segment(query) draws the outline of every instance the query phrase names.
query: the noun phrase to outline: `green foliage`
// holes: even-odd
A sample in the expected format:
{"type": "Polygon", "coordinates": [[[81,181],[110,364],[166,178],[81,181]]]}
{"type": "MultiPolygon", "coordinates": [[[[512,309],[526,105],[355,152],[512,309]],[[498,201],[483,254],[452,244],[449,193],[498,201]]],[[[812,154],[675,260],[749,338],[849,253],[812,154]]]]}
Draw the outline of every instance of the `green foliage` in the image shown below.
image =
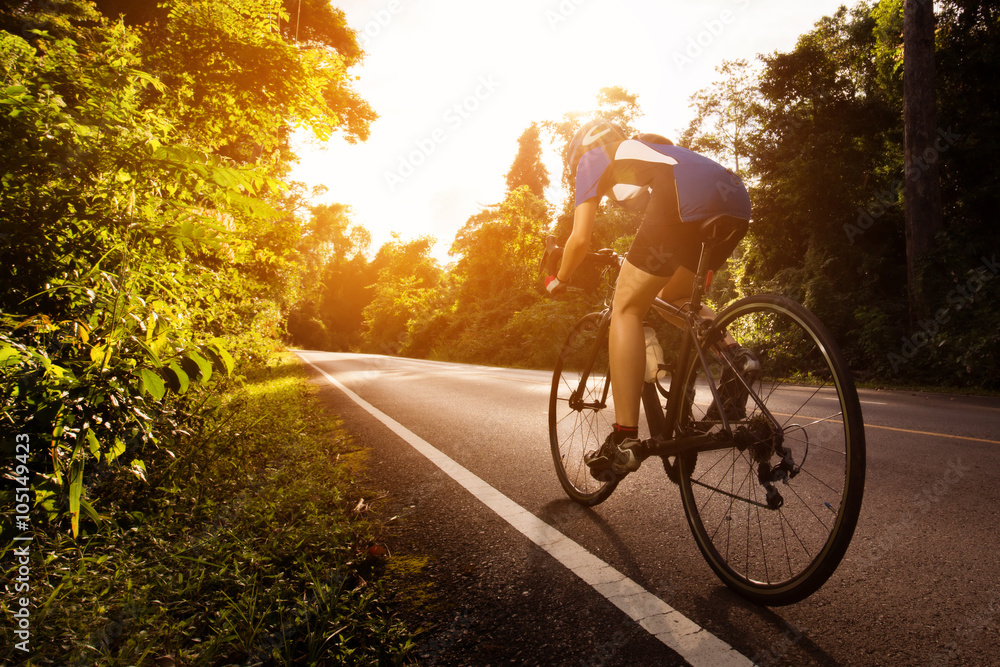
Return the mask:
{"type": "Polygon", "coordinates": [[[272,169],[286,168],[289,158],[289,129],[303,125],[323,141],[342,124],[340,115],[349,105],[336,106],[331,101],[352,101],[361,107],[348,116],[361,121],[345,128],[350,138],[367,138],[367,126],[375,115],[349,91],[346,69],[356,60],[351,49],[346,57],[338,51],[326,48],[309,48],[288,42],[277,28],[280,21],[288,25],[288,14],[276,11],[272,0],[243,0],[224,2],[213,0],[173,0],[167,4],[168,12],[164,26],[152,34],[156,47],[148,57],[154,73],[168,85],[170,93],[159,100],[183,132],[183,143],[272,169]]]}
{"type": "Polygon", "coordinates": [[[436,260],[429,255],[434,241],[431,237],[422,237],[405,243],[395,234],[393,240],[381,248],[372,263],[372,267],[377,273],[376,281],[371,290],[371,300],[363,311],[364,324],[363,347],[369,351],[382,354],[399,354],[409,345],[410,325],[411,320],[418,320],[426,314],[435,290],[441,283],[443,274],[436,260]]]}
{"type": "MultiPolygon", "coordinates": [[[[48,556],[32,568],[32,647],[39,662],[82,664],[142,664],[167,654],[184,663],[398,664],[410,645],[405,632],[389,615],[375,578],[382,561],[370,547],[371,529],[347,516],[347,472],[333,464],[348,448],[339,428],[316,419],[301,368],[292,376],[270,370],[267,380],[240,386],[238,375],[279,351],[283,306],[300,294],[306,277],[339,236],[326,219],[300,222],[301,192],[280,182],[292,159],[288,140],[297,125],[323,137],[340,130],[350,139],[365,138],[373,112],[351,90],[347,70],[361,54],[341,14],[325,5],[293,37],[273,2],[168,2],[158,12],[141,3],[128,13],[152,21],[109,21],[80,1],[7,3],[0,13],[0,218],[0,270],[5,288],[0,297],[0,450],[13,462],[14,438],[28,439],[32,508],[33,551],[48,556]]],[[[14,484],[8,478],[0,490],[0,502],[11,507],[14,484]]],[[[4,555],[11,549],[12,516],[2,524],[4,555]]],[[[364,232],[349,237],[364,253],[364,232]]],[[[13,648],[4,647],[1,660],[14,659],[13,648]]]]}
{"type": "Polygon", "coordinates": [[[26,22],[24,36],[0,31],[0,156],[4,160],[0,206],[4,242],[0,247],[0,268],[6,288],[0,296],[0,417],[5,435],[30,434],[34,442],[35,498],[51,520],[79,535],[82,513],[97,517],[98,494],[88,480],[105,476],[147,479],[149,465],[197,422],[216,380],[235,372],[234,349],[243,361],[270,356],[281,334],[280,303],[287,298],[300,270],[301,223],[294,216],[294,197],[274,175],[286,171],[289,158],[280,139],[266,145],[271,157],[253,161],[235,148],[287,135],[298,118],[322,136],[341,124],[325,96],[330,87],[348,80],[343,68],[358,57],[356,51],[342,57],[329,48],[288,46],[274,29],[264,4],[246,3],[172,3],[163,24],[137,31],[120,22],[108,22],[82,2],[27,4],[0,17],[8,24],[18,18],[26,22]],[[239,83],[249,76],[283,98],[274,101],[239,83]],[[202,87],[192,93],[184,84],[197,79],[202,87]],[[285,117],[273,113],[279,100],[285,117]]]}
{"type": "Polygon", "coordinates": [[[979,309],[996,287],[987,279],[974,300],[959,295],[977,271],[986,277],[999,240],[984,193],[996,182],[995,165],[982,150],[994,150],[999,132],[995,87],[987,85],[988,69],[996,67],[996,50],[982,46],[991,43],[1000,24],[998,10],[979,3],[945,2],[938,11],[937,69],[940,126],[934,153],[926,158],[940,164],[946,227],[923,270],[926,298],[934,318],[910,320],[906,307],[905,238],[902,200],[906,180],[925,177],[923,168],[904,172],[902,157],[902,1],[887,0],[873,6],[865,3],[823,19],[788,52],[762,56],[763,69],[752,81],[729,77],[695,97],[698,114],[687,139],[706,150],[731,150],[742,128],[752,128],[746,138],[754,216],[739,264],[729,273],[737,295],[771,290],[788,294],[814,311],[843,343],[849,360],[862,378],[935,384],[993,386],[992,374],[998,352],[993,314],[979,309]]]}
{"type": "Polygon", "coordinates": [[[757,119],[755,112],[757,101],[756,79],[747,60],[724,61],[717,69],[721,78],[709,88],[698,92],[692,98],[692,105],[697,113],[688,128],[680,138],[678,144],[711,157],[731,169],[741,177],[745,176],[746,159],[749,152],[748,141],[757,119]]]}
{"type": "Polygon", "coordinates": [[[522,186],[527,186],[534,195],[539,198],[544,197],[544,190],[549,184],[549,177],[546,169],[541,159],[542,151],[540,136],[540,130],[537,123],[532,123],[522,134],[518,140],[518,152],[506,176],[507,191],[511,192],[522,186]]]}
{"type": "Polygon", "coordinates": [[[486,208],[469,219],[456,236],[449,253],[459,258],[452,272],[461,280],[460,305],[473,305],[505,291],[521,292],[536,287],[535,279],[542,251],[541,236],[550,219],[547,203],[533,194],[529,186],[524,185],[508,194],[500,204],[486,208]]]}
{"type": "Polygon", "coordinates": [[[450,253],[460,257],[450,272],[456,282],[454,316],[437,347],[439,356],[496,363],[507,363],[512,356],[511,350],[523,350],[523,341],[506,331],[509,321],[520,311],[536,303],[540,298],[538,287],[538,269],[543,249],[542,240],[550,218],[548,204],[535,196],[527,184],[509,193],[499,204],[484,209],[470,218],[456,236],[450,253]]]}
{"type": "Polygon", "coordinates": [[[2,251],[10,288],[0,299],[5,313],[0,338],[3,351],[1,420],[37,441],[35,466],[40,472],[35,498],[53,520],[67,513],[74,535],[78,533],[81,509],[97,516],[84,494],[84,471],[99,465],[144,477],[142,458],[177,422],[178,407],[163,404],[170,379],[176,392],[210,382],[213,358],[223,373],[233,372],[233,362],[222,339],[177,325],[186,307],[172,288],[179,284],[161,255],[173,244],[177,257],[218,237],[191,221],[191,205],[178,196],[185,180],[200,188],[205,204],[234,200],[243,205],[254,181],[243,174],[163,145],[169,124],[141,107],[146,88],[160,84],[137,68],[136,40],[120,26],[98,26],[81,32],[76,40],[37,33],[35,45],[3,32],[4,88],[0,102],[7,111],[0,127],[6,168],[2,201],[6,242],[2,251]],[[217,187],[206,187],[205,178],[211,178],[217,187]]]}
{"type": "Polygon", "coordinates": [[[377,271],[369,262],[366,256],[370,245],[370,236],[364,228],[350,223],[348,207],[340,205],[321,205],[311,208],[312,218],[303,230],[299,245],[302,270],[297,294],[290,298],[293,304],[288,313],[288,335],[293,343],[311,349],[349,350],[360,345],[363,322],[363,311],[373,297],[369,287],[375,280],[377,271]]]}
{"type": "Polygon", "coordinates": [[[490,342],[500,344],[499,349],[488,358],[490,362],[512,367],[551,369],[558,356],[568,332],[567,322],[571,325],[584,313],[597,309],[591,295],[573,294],[566,298],[558,299],[542,299],[521,310],[514,312],[500,330],[498,339],[490,342]]]}
{"type": "MultiPolygon", "coordinates": [[[[325,418],[301,365],[288,354],[275,363],[249,368],[244,382],[227,381],[219,398],[203,404],[196,427],[173,443],[173,454],[148,460],[150,486],[119,483],[105,472],[96,482],[106,519],[102,533],[84,531],[80,538],[36,532],[33,550],[49,556],[32,567],[32,589],[40,607],[32,609],[32,650],[36,663],[124,665],[143,664],[169,655],[177,664],[401,664],[412,645],[408,631],[391,615],[382,578],[385,551],[376,542],[378,528],[360,510],[373,495],[353,480],[362,462],[337,419],[325,418]]],[[[0,650],[0,660],[10,660],[17,654],[10,642],[0,650]]]]}

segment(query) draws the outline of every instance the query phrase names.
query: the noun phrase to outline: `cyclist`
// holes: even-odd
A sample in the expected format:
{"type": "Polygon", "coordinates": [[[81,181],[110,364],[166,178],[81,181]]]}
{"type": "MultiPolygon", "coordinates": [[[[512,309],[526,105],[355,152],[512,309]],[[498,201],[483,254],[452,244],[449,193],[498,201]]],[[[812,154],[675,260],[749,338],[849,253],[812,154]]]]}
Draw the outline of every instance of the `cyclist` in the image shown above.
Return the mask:
{"type": "MultiPolygon", "coordinates": [[[[584,457],[594,476],[600,478],[610,470],[619,477],[636,470],[644,457],[638,437],[638,422],[645,363],[643,321],[656,295],[679,306],[689,300],[703,241],[698,223],[723,213],[749,221],[750,201],[745,186],[734,173],[706,157],[678,146],[658,134],[640,134],[629,140],[619,125],[598,118],[581,126],[567,147],[567,161],[575,191],[575,208],[572,232],[565,244],[559,269],[545,280],[549,294],[562,293],[589,250],[598,205],[605,196],[625,208],[645,213],[618,277],[609,332],[609,355],[616,422],[602,447],[584,457]]],[[[727,418],[740,418],[745,409],[747,394],[741,383],[724,375],[720,388],[727,418]]],[[[760,364],[749,350],[744,350],[728,339],[745,378],[759,372],[760,364]]],[[[727,260],[740,240],[737,236],[714,248],[709,268],[716,270],[727,260]]],[[[709,318],[715,314],[706,307],[701,314],[709,318]]]]}

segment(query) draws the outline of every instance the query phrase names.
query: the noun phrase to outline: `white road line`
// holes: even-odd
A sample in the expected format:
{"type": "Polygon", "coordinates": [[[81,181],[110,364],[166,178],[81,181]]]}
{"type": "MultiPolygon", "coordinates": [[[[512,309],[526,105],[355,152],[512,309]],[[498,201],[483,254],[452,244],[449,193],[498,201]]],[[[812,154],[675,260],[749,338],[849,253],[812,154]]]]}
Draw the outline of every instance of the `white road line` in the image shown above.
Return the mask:
{"type": "MultiPolygon", "coordinates": [[[[859,399],[859,403],[863,404],[872,405],[878,405],[883,406],[888,403],[866,400],[859,399]]],[[[838,396],[831,396],[817,395],[816,398],[826,400],[838,401],[840,400],[838,396]]]]}
{"type": "Polygon", "coordinates": [[[367,402],[325,371],[308,360],[302,353],[298,353],[302,360],[321,374],[332,384],[422,454],[503,519],[597,591],[647,631],[695,667],[751,667],[753,663],[726,643],[700,627],[632,580],[501,493],[489,484],[367,402]]]}

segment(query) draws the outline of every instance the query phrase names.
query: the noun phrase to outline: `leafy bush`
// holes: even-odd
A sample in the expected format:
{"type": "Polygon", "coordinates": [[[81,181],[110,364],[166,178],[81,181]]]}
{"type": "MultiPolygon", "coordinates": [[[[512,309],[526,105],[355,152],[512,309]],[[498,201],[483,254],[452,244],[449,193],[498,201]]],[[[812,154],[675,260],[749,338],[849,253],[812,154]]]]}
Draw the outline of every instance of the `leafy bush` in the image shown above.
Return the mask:
{"type": "MultiPolygon", "coordinates": [[[[47,561],[32,564],[32,594],[40,606],[32,610],[33,658],[37,663],[131,665],[169,656],[179,664],[401,664],[412,645],[409,631],[393,617],[381,579],[386,553],[377,543],[377,528],[361,510],[373,493],[356,485],[356,450],[336,418],[326,418],[311,390],[305,370],[291,355],[279,355],[274,363],[248,368],[245,380],[224,380],[220,399],[203,400],[191,432],[178,434],[169,456],[161,449],[147,472],[149,484],[119,485],[97,473],[89,476],[100,490],[101,512],[108,516],[100,533],[85,518],[80,538],[59,533],[36,532],[33,553],[47,553],[47,561]]],[[[0,651],[0,661],[16,657],[10,644],[0,651]]]]}
{"type": "Polygon", "coordinates": [[[5,163],[0,208],[5,238],[0,253],[7,288],[0,298],[0,419],[6,424],[5,449],[15,434],[32,438],[35,500],[54,522],[67,516],[73,535],[79,534],[80,512],[98,518],[86,479],[91,473],[147,477],[147,460],[187,429],[215,376],[232,374],[236,361],[228,350],[238,346],[244,358],[272,351],[281,315],[270,298],[276,288],[257,278],[288,262],[267,248],[281,217],[263,198],[275,199],[283,186],[274,178],[178,142],[171,116],[150,103],[167,90],[144,69],[140,38],[121,23],[108,23],[85,4],[71,2],[58,6],[72,13],[38,16],[39,29],[26,31],[27,38],[0,31],[0,60],[4,84],[0,91],[0,150],[5,163]]]}

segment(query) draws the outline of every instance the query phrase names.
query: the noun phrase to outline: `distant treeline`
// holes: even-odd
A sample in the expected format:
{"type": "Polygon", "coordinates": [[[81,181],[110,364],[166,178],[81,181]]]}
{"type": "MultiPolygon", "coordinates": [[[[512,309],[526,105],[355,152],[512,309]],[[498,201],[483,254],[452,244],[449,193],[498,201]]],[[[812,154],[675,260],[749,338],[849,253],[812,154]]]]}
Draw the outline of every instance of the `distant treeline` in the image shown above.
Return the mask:
{"type": "MultiPolygon", "coordinates": [[[[995,157],[1000,141],[1000,91],[993,76],[1000,64],[1000,3],[953,0],[937,3],[936,63],[938,131],[932,148],[906,170],[903,161],[903,0],[863,3],[823,19],[788,52],[761,55],[758,62],[734,61],[719,67],[719,78],[692,98],[695,119],[676,142],[707,154],[736,170],[750,187],[754,209],[752,229],[711,296],[718,306],[753,292],[782,292],[806,304],[836,333],[861,381],[1000,389],[1000,316],[998,312],[1000,228],[994,222],[1000,167],[995,157]],[[909,305],[903,199],[906,180],[926,178],[931,163],[939,167],[944,228],[920,266],[922,308],[915,312],[909,305]]],[[[319,207],[312,221],[330,251],[310,264],[312,290],[288,310],[288,331],[294,343],[317,348],[365,351],[485,363],[548,367],[573,317],[597,305],[592,294],[556,301],[543,297],[538,270],[542,238],[551,232],[564,241],[571,224],[571,201],[545,201],[549,177],[540,160],[543,141],[561,148],[588,114],[571,114],[559,120],[538,120],[523,133],[507,178],[506,198],[471,216],[450,247],[455,262],[444,268],[430,256],[431,239],[393,240],[370,256],[364,231],[352,225],[343,207],[319,207]]],[[[663,127],[635,127],[642,112],[635,96],[615,86],[601,91],[593,113],[614,119],[629,130],[663,132],[663,127]]],[[[605,206],[593,246],[627,249],[637,218],[605,206]]]]}

